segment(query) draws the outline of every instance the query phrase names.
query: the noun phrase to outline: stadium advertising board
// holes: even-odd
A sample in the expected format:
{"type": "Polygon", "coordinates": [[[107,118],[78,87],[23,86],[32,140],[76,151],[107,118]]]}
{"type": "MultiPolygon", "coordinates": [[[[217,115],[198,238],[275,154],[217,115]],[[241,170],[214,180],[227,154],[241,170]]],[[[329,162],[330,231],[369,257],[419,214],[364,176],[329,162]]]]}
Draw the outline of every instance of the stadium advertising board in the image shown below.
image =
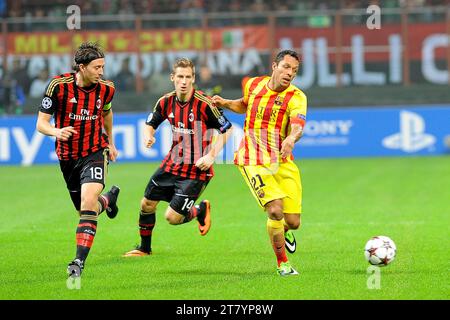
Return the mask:
{"type": "MultiPolygon", "coordinates": [[[[437,84],[449,84],[449,74],[444,62],[447,58],[449,44],[446,23],[409,24],[406,38],[400,24],[386,24],[379,30],[370,30],[363,26],[343,26],[341,36],[337,37],[335,27],[320,28],[278,27],[272,33],[267,25],[254,25],[229,28],[204,28],[143,30],[89,31],[81,31],[76,33],[58,32],[10,32],[6,37],[6,51],[9,66],[16,57],[26,62],[28,77],[36,77],[41,69],[47,66],[51,75],[66,72],[71,63],[72,50],[83,41],[97,41],[106,49],[108,62],[105,67],[108,77],[113,78],[121,72],[122,62],[128,63],[128,68],[133,74],[145,78],[162,72],[162,65],[166,62],[171,63],[178,57],[188,57],[194,60],[206,60],[213,74],[221,76],[234,75],[246,75],[253,70],[267,64],[266,59],[272,43],[281,48],[298,48],[302,55],[302,66],[295,83],[306,89],[314,85],[321,87],[332,87],[338,84],[337,76],[333,70],[340,60],[343,68],[339,85],[384,85],[392,83],[397,84],[410,79],[403,79],[406,58],[403,47],[407,46],[408,59],[414,72],[410,72],[410,76],[414,82],[425,82],[437,84]]],[[[4,56],[0,56],[1,63],[4,56]]],[[[0,68],[0,75],[4,72],[0,68]]]]}
{"type": "Polygon", "coordinates": [[[96,41],[103,47],[106,52],[118,53],[123,52],[149,52],[189,50],[215,50],[233,47],[242,49],[249,48],[268,49],[267,27],[243,26],[237,28],[230,28],[198,29],[192,28],[186,29],[172,28],[174,29],[143,30],[137,33],[133,30],[89,31],[70,33],[64,31],[56,32],[35,32],[31,33],[15,32],[9,33],[7,37],[7,54],[19,55],[60,54],[68,54],[81,43],[87,41],[96,41]]]}
{"type": "MultiPolygon", "coordinates": [[[[450,106],[420,106],[416,107],[370,109],[364,108],[340,109],[311,109],[308,114],[303,137],[294,150],[295,159],[308,158],[337,157],[407,156],[415,154],[420,156],[450,154],[450,106]]],[[[35,130],[36,116],[24,116],[20,117],[0,117],[0,165],[27,165],[57,162],[54,150],[54,139],[42,135],[35,130]]],[[[142,133],[148,114],[138,113],[136,114],[115,114],[114,125],[115,142],[119,152],[119,161],[124,162],[151,161],[160,161],[169,152],[171,141],[171,128],[166,122],[157,130],[155,146],[149,150],[144,147],[142,133]]],[[[233,138],[229,140],[224,150],[217,160],[218,163],[231,162],[234,150],[236,150],[243,134],[242,128],[244,119],[242,115],[231,114],[227,113],[227,117],[233,122],[234,127],[233,138]]]]}

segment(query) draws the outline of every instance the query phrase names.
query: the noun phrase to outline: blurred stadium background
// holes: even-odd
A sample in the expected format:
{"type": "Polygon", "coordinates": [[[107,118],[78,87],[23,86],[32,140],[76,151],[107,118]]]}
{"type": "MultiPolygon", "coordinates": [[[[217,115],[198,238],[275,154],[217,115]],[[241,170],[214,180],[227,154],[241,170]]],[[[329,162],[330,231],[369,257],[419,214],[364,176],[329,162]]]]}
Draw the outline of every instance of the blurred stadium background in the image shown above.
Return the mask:
{"type": "MultiPolygon", "coordinates": [[[[448,135],[449,110],[443,110],[450,102],[450,48],[449,44],[450,24],[449,0],[409,0],[364,1],[360,0],[302,1],[235,0],[225,1],[194,0],[148,1],[117,0],[95,1],[27,1],[0,1],[1,26],[0,57],[0,124],[6,128],[0,129],[0,163],[24,164],[52,162],[51,151],[54,145],[49,138],[34,137],[33,123],[43,92],[51,77],[71,70],[73,52],[83,40],[99,41],[107,53],[105,78],[115,81],[117,91],[113,104],[116,114],[142,112],[129,119],[118,116],[116,123],[123,126],[117,127],[118,143],[124,161],[160,159],[165,150],[160,144],[161,154],[157,155],[142,151],[137,143],[140,123],[159,97],[173,88],[169,78],[171,64],[178,57],[190,57],[197,65],[197,87],[210,94],[218,93],[229,98],[240,98],[242,81],[251,76],[270,73],[272,58],[280,48],[293,48],[302,54],[301,69],[294,83],[307,94],[309,111],[308,123],[302,143],[305,147],[303,156],[361,156],[447,153],[450,139],[448,135]],[[20,156],[25,146],[31,146],[34,140],[36,155],[20,156]],[[362,107],[367,109],[352,108],[350,115],[335,107],[362,107]],[[410,112],[404,109],[419,105],[424,111],[410,112]],[[12,132],[12,123],[23,128],[22,133],[12,132]],[[424,131],[437,130],[430,138],[424,131]],[[321,108],[327,108],[327,113],[314,113],[321,108]],[[372,11],[371,5],[379,6],[380,12],[372,11]],[[392,106],[379,112],[377,106],[392,106]],[[373,137],[380,127],[384,128],[379,136],[373,137]],[[365,135],[375,138],[373,146],[365,135]],[[420,138],[418,145],[413,141],[414,136],[420,138]],[[13,118],[28,113],[30,117],[13,118]],[[361,117],[363,122],[356,122],[354,117],[361,117]],[[410,133],[395,136],[396,132],[410,133]]],[[[236,124],[242,124],[242,117],[230,116],[236,124]]],[[[234,149],[230,145],[227,160],[234,149]]],[[[237,140],[241,133],[237,130],[237,140]]]]}
{"type": "MultiPolygon", "coordinates": [[[[0,298],[83,298],[258,299],[343,299],[448,298],[448,209],[450,133],[450,0],[391,0],[379,1],[345,0],[318,1],[302,0],[146,0],[47,1],[0,0],[0,204],[0,246],[2,253],[0,298]],[[233,166],[217,166],[217,176],[205,193],[219,209],[213,231],[205,242],[195,234],[160,223],[155,243],[160,253],[153,256],[155,263],[123,261],[120,256],[136,239],[137,206],[149,174],[166,153],[170,138],[170,127],[164,126],[157,132],[157,143],[150,151],[142,147],[140,135],[147,114],[161,95],[173,88],[169,80],[170,66],[177,57],[190,57],[197,65],[196,86],[210,94],[217,93],[229,98],[240,98],[242,82],[246,77],[271,73],[271,58],[282,48],[293,48],[302,54],[302,64],[295,83],[308,96],[308,116],[304,136],[295,149],[296,159],[300,160],[305,189],[305,224],[299,235],[301,246],[293,261],[304,272],[299,281],[286,282],[281,288],[271,272],[273,259],[266,240],[263,217],[233,166]],[[35,124],[38,107],[51,76],[71,70],[73,52],[82,41],[98,41],[107,52],[105,77],[114,81],[117,89],[114,101],[116,143],[120,153],[118,164],[111,167],[111,183],[119,183],[124,189],[121,200],[122,215],[98,234],[85,286],[92,289],[78,296],[65,289],[63,270],[73,250],[73,211],[57,167],[53,140],[36,133],[35,124]],[[377,233],[392,236],[399,249],[397,266],[384,270],[383,285],[390,290],[367,291],[363,244],[377,233]],[[34,203],[32,224],[24,224],[24,214],[30,211],[29,203],[34,203]],[[380,21],[374,11],[366,12],[371,4],[381,7],[380,21]],[[33,164],[52,164],[48,166],[12,167],[8,165],[29,166],[33,164]],[[189,248],[178,246],[180,240],[190,244],[189,248]],[[43,266],[41,254],[51,257],[43,266]],[[53,230],[51,235],[37,230],[53,230]],[[236,222],[236,211],[242,221],[236,222]],[[148,280],[158,285],[147,286],[148,280]]],[[[228,144],[221,161],[230,159],[242,133],[243,116],[228,114],[235,127],[235,139],[228,144]]]]}
{"type": "Polygon", "coordinates": [[[270,73],[270,59],[279,48],[293,47],[303,55],[303,63],[296,84],[307,93],[310,107],[445,103],[450,101],[449,79],[450,55],[447,36],[450,32],[448,0],[391,0],[379,1],[345,0],[318,1],[302,0],[236,0],[222,1],[200,0],[154,0],[144,1],[122,0],[89,1],[61,0],[8,1],[2,0],[0,4],[1,26],[0,61],[1,88],[0,113],[5,114],[35,113],[44,87],[51,76],[70,70],[73,51],[82,40],[94,40],[100,42],[108,53],[105,77],[115,81],[118,91],[114,105],[115,110],[124,112],[150,110],[156,98],[172,88],[168,80],[169,66],[176,57],[189,56],[197,63],[198,86],[208,91],[221,89],[224,96],[239,97],[242,77],[270,73]],[[366,10],[372,3],[381,7],[381,29],[368,29],[366,23],[370,15],[366,10]],[[66,11],[70,5],[79,5],[81,20],[80,29],[68,31],[67,21],[71,14],[66,11]]]}

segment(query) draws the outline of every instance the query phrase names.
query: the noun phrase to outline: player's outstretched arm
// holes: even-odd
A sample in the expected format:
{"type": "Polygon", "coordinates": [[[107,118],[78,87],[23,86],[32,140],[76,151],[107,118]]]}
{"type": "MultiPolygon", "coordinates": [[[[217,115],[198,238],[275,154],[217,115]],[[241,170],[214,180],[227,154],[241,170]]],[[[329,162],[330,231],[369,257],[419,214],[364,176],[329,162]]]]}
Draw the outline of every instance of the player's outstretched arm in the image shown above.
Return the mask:
{"type": "Polygon", "coordinates": [[[41,133],[48,136],[53,136],[57,139],[63,141],[67,141],[73,134],[77,134],[77,131],[71,126],[66,127],[62,128],[55,128],[51,123],[51,119],[52,115],[47,113],[39,112],[37,121],[36,125],[36,129],[41,133]]]}
{"type": "Polygon", "coordinates": [[[216,95],[211,98],[214,105],[218,107],[224,108],[240,114],[245,113],[246,113],[247,109],[247,107],[243,102],[243,98],[237,99],[238,100],[233,100],[225,99],[217,95],[216,95]]]}

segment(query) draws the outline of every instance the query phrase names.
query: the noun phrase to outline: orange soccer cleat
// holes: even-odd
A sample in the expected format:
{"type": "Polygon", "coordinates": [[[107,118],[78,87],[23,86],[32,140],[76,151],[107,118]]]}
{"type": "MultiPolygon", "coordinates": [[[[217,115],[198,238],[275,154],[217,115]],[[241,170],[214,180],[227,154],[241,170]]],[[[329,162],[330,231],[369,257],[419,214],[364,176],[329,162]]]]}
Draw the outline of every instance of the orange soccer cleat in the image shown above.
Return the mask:
{"type": "Polygon", "coordinates": [[[204,200],[199,205],[200,209],[200,213],[197,217],[198,223],[198,227],[201,235],[203,236],[207,234],[211,226],[210,207],[210,203],[208,200],[204,200]]]}

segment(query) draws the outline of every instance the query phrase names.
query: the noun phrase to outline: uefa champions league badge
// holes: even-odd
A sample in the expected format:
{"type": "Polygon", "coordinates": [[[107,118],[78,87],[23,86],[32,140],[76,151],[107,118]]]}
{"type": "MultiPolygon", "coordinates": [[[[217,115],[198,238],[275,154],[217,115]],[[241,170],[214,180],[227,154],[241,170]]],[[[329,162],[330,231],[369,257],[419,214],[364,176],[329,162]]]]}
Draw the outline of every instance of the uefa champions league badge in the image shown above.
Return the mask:
{"type": "Polygon", "coordinates": [[[41,104],[44,109],[48,109],[52,106],[52,102],[51,98],[47,97],[44,97],[41,104]]]}

